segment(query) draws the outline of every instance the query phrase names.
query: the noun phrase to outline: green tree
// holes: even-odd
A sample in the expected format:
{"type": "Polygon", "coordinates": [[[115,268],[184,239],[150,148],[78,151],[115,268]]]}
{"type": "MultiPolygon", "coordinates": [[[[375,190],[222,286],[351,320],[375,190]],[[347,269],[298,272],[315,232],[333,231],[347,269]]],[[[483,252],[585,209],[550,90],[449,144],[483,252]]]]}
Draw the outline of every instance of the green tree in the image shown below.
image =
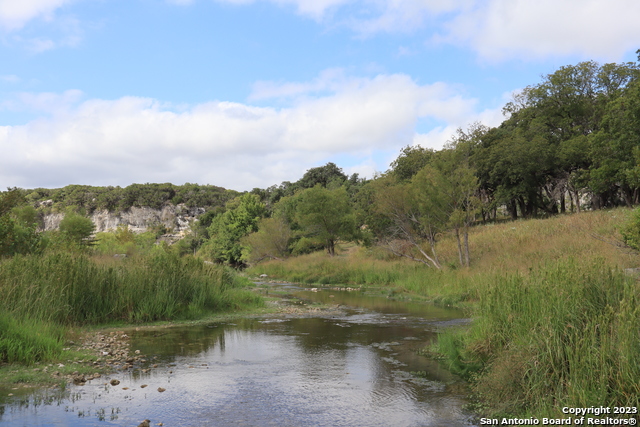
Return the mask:
{"type": "Polygon", "coordinates": [[[19,206],[25,201],[21,191],[17,187],[0,194],[0,256],[11,256],[17,254],[24,254],[36,252],[42,249],[43,243],[41,235],[36,231],[37,227],[37,216],[34,209],[28,206],[19,206]]]}
{"type": "Polygon", "coordinates": [[[282,218],[264,218],[259,221],[258,226],[258,231],[250,234],[242,238],[241,242],[243,249],[243,260],[252,263],[257,263],[266,258],[275,259],[281,259],[289,254],[289,245],[292,239],[293,234],[287,222],[282,218]]]}
{"type": "Polygon", "coordinates": [[[445,228],[453,230],[456,239],[460,264],[467,267],[470,265],[469,228],[475,220],[482,205],[479,196],[479,183],[475,169],[471,164],[471,153],[482,137],[489,129],[477,123],[470,126],[467,131],[459,129],[446,148],[436,153],[431,162],[415,175],[412,181],[417,200],[424,205],[422,210],[438,211],[441,219],[447,218],[445,228]]]}
{"type": "Polygon", "coordinates": [[[305,236],[319,238],[330,256],[335,256],[335,245],[338,240],[352,240],[356,238],[356,231],[355,218],[348,194],[344,186],[333,189],[324,188],[319,184],[314,187],[306,190],[299,195],[299,201],[296,211],[296,218],[305,236]]]}
{"type": "Polygon", "coordinates": [[[337,185],[341,185],[349,178],[343,173],[342,169],[337,166],[334,163],[330,162],[323,166],[309,169],[300,180],[296,183],[299,188],[310,188],[314,187],[318,184],[325,188],[335,181],[337,185]]]}
{"type": "Polygon", "coordinates": [[[442,232],[447,221],[447,217],[439,206],[445,202],[429,194],[423,193],[420,183],[427,180],[426,176],[434,170],[430,168],[422,173],[421,177],[415,182],[398,182],[397,178],[392,175],[387,175],[374,181],[372,187],[374,194],[375,219],[372,224],[376,242],[380,246],[398,256],[403,257],[440,269],[441,265],[436,250],[437,235],[442,232]],[[424,248],[425,241],[429,246],[429,250],[424,248]]]}
{"type": "Polygon", "coordinates": [[[258,196],[248,193],[227,203],[227,209],[224,213],[214,217],[208,229],[209,240],[203,244],[201,250],[212,259],[218,262],[224,262],[233,265],[238,265],[242,263],[242,251],[241,238],[258,230],[258,221],[266,215],[265,205],[261,203],[258,196]]]}
{"type": "Polygon", "coordinates": [[[61,235],[65,240],[73,245],[82,246],[92,245],[94,243],[91,237],[95,230],[95,226],[91,219],[75,213],[68,212],[64,217],[60,224],[59,229],[61,235]]]}
{"type": "Polygon", "coordinates": [[[626,205],[630,207],[640,201],[640,80],[636,80],[624,93],[607,105],[606,112],[602,120],[602,130],[591,136],[592,146],[591,154],[593,165],[590,171],[590,184],[595,193],[602,194],[613,188],[619,189],[626,205]]]}
{"type": "Polygon", "coordinates": [[[429,163],[435,151],[419,146],[407,146],[402,149],[400,155],[391,164],[391,168],[389,172],[395,176],[399,181],[408,181],[420,171],[424,167],[429,163]]]}

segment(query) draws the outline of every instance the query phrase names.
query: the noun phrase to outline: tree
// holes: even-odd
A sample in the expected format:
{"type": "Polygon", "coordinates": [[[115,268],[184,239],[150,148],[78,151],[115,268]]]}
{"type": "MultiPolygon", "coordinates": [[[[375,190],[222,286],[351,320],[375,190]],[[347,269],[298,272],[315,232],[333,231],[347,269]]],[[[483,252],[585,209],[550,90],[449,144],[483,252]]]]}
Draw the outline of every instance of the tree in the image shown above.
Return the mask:
{"type": "Polygon", "coordinates": [[[622,95],[608,104],[602,122],[602,129],[597,133],[591,136],[593,165],[590,171],[590,184],[595,193],[604,193],[611,188],[619,189],[626,205],[630,207],[640,201],[640,80],[636,80],[622,95]]]}
{"type": "Polygon", "coordinates": [[[261,261],[266,258],[275,259],[280,259],[286,256],[289,252],[289,245],[293,235],[289,226],[283,218],[264,218],[259,221],[258,226],[258,231],[250,234],[241,239],[241,243],[243,247],[243,260],[252,263],[256,263],[261,261]]]}
{"type": "Polygon", "coordinates": [[[296,184],[301,188],[312,188],[318,184],[326,188],[330,183],[335,182],[340,185],[349,178],[343,173],[342,169],[337,166],[334,163],[330,162],[323,166],[309,169],[304,175],[296,184]]]}
{"type": "Polygon", "coordinates": [[[68,212],[61,222],[59,228],[60,232],[64,239],[72,244],[82,246],[90,245],[94,243],[91,237],[95,230],[95,226],[91,219],[85,217],[71,212],[68,212]]]}
{"type": "Polygon", "coordinates": [[[266,215],[266,210],[264,204],[260,202],[259,197],[254,194],[247,193],[242,196],[235,199],[227,203],[227,209],[224,213],[214,217],[208,229],[210,239],[202,245],[202,250],[215,261],[227,263],[233,265],[238,265],[242,263],[242,251],[241,238],[249,234],[258,230],[258,221],[266,215]]]}
{"type": "Polygon", "coordinates": [[[24,198],[19,189],[15,188],[0,194],[0,256],[11,256],[17,254],[24,254],[36,252],[42,248],[42,239],[40,234],[36,231],[37,225],[37,216],[34,209],[29,206],[19,206],[24,202],[24,198]]]}
{"type": "Polygon", "coordinates": [[[354,239],[356,235],[355,216],[346,189],[342,187],[331,189],[327,189],[318,184],[314,187],[306,190],[299,195],[299,201],[296,211],[296,218],[306,236],[312,236],[321,240],[329,255],[335,255],[335,244],[339,239],[350,240],[354,239]]]}
{"type": "Polygon", "coordinates": [[[389,172],[395,176],[400,181],[408,181],[414,176],[425,166],[429,163],[435,151],[419,146],[406,146],[401,151],[400,155],[391,164],[391,168],[389,172]]]}
{"type": "Polygon", "coordinates": [[[432,161],[419,172],[412,181],[418,202],[425,205],[422,210],[438,211],[441,219],[446,219],[445,228],[453,230],[457,243],[460,264],[469,267],[470,263],[469,234],[469,229],[481,207],[481,202],[478,196],[479,186],[475,170],[470,163],[471,151],[481,137],[488,129],[478,124],[474,124],[466,132],[461,129],[457,131],[456,135],[442,151],[436,153],[432,161]]]}
{"type": "Polygon", "coordinates": [[[396,255],[403,257],[440,269],[441,265],[435,247],[438,235],[444,228],[446,217],[442,215],[442,210],[433,208],[442,202],[420,193],[421,189],[410,182],[398,182],[394,176],[388,175],[377,179],[373,184],[375,213],[381,218],[374,221],[375,228],[373,232],[379,245],[396,255]],[[430,254],[423,246],[424,241],[428,243],[430,248],[430,254]]]}

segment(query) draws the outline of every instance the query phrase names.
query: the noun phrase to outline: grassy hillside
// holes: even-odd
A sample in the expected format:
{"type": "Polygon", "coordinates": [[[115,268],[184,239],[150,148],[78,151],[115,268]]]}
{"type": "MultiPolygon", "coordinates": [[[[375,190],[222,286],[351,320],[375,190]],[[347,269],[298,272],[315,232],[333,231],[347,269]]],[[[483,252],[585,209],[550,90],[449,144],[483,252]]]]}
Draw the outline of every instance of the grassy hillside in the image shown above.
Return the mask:
{"type": "Polygon", "coordinates": [[[495,416],[563,417],[561,407],[618,406],[640,406],[640,287],[636,278],[626,276],[622,269],[640,266],[640,256],[616,245],[620,238],[618,229],[632,213],[627,208],[539,219],[475,226],[470,237],[472,265],[469,269],[457,267],[457,251],[453,238],[444,235],[438,247],[445,269],[438,271],[407,261],[394,259],[377,249],[348,248],[339,256],[331,258],[319,253],[280,262],[273,261],[251,268],[252,273],[266,273],[272,277],[303,282],[360,284],[385,286],[424,297],[437,303],[466,307],[474,320],[471,327],[444,333],[433,350],[453,371],[471,380],[481,414],[495,416]]]}
{"type": "Polygon", "coordinates": [[[305,283],[333,284],[337,283],[395,287],[400,291],[413,292],[438,302],[461,303],[476,301],[478,289],[502,273],[526,273],[550,262],[572,259],[580,263],[602,265],[621,269],[640,266],[640,259],[635,253],[617,247],[620,237],[618,229],[629,217],[632,210],[621,208],[539,219],[511,221],[477,226],[471,229],[470,238],[472,265],[469,269],[459,267],[456,245],[452,235],[443,235],[437,249],[445,269],[439,271],[411,261],[398,258],[379,248],[364,248],[351,245],[343,245],[338,256],[330,257],[321,252],[292,258],[285,261],[272,261],[261,263],[248,269],[249,274],[267,274],[273,278],[305,283]]]}

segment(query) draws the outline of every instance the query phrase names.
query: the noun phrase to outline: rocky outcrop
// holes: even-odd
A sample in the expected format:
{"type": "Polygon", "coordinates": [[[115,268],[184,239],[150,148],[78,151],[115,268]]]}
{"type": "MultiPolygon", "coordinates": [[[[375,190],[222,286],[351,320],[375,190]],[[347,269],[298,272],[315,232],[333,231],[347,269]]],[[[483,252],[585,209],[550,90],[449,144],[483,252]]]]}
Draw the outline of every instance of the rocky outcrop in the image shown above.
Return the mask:
{"type": "MultiPolygon", "coordinates": [[[[93,212],[89,217],[96,226],[96,232],[114,231],[120,225],[128,226],[131,231],[138,233],[145,232],[150,227],[159,225],[163,225],[174,233],[180,234],[187,229],[192,221],[205,212],[205,208],[196,207],[190,208],[183,204],[177,205],[167,205],[160,209],[155,209],[147,207],[133,207],[125,211],[117,213],[106,211],[107,210],[93,212]]],[[[44,215],[43,222],[43,231],[54,230],[59,228],[60,223],[64,217],[64,214],[58,213],[44,215]]]]}

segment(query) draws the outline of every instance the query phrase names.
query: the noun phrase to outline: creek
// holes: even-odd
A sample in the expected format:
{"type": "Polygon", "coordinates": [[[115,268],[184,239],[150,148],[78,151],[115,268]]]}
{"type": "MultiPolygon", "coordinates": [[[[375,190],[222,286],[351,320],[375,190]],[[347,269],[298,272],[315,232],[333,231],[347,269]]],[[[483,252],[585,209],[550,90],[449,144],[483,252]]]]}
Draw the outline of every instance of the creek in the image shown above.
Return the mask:
{"type": "Polygon", "coordinates": [[[465,384],[429,358],[419,355],[418,351],[434,339],[441,329],[466,323],[462,312],[421,303],[396,301],[382,296],[371,296],[358,291],[304,288],[289,284],[262,284],[265,293],[278,292],[292,308],[320,302],[336,308],[288,315],[241,318],[233,321],[157,329],[142,329],[130,332],[130,348],[141,352],[148,360],[146,365],[87,382],[84,386],[68,386],[64,393],[44,391],[17,399],[0,397],[0,426],[137,426],[143,419],[150,419],[150,425],[179,426],[364,426],[472,426],[472,415],[463,409],[467,403],[465,384]],[[121,381],[116,387],[108,383],[110,377],[121,381]]]}

